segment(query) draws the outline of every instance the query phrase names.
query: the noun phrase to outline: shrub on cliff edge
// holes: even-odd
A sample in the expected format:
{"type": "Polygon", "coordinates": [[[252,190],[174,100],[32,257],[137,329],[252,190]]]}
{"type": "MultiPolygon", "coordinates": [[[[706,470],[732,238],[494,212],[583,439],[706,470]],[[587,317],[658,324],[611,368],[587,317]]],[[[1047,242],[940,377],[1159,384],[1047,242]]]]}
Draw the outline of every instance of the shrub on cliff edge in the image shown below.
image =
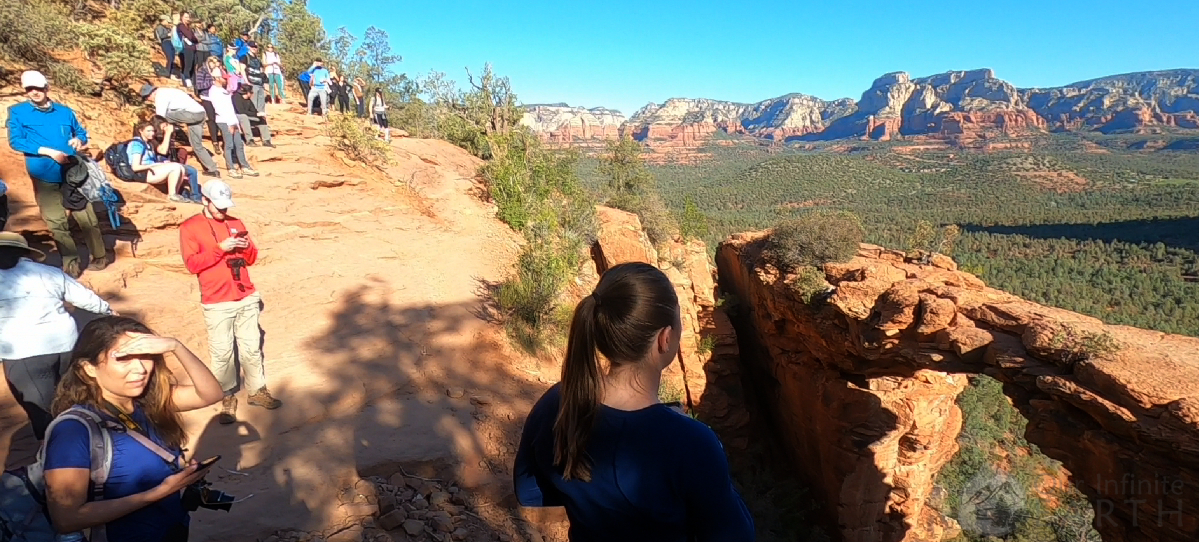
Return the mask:
{"type": "Polygon", "coordinates": [[[795,271],[805,266],[819,267],[827,263],[847,261],[856,254],[864,235],[864,230],[859,219],[851,213],[845,212],[814,211],[780,223],[774,229],[767,241],[764,254],[768,261],[785,272],[795,271]]]}
{"type": "Polygon", "coordinates": [[[390,148],[387,143],[379,139],[375,128],[360,121],[352,115],[335,113],[329,115],[329,119],[326,125],[326,130],[334,148],[345,153],[352,160],[365,164],[375,166],[390,163],[390,148]]]}
{"type": "Polygon", "coordinates": [[[563,335],[569,326],[569,311],[559,305],[562,294],[578,270],[584,250],[594,241],[598,226],[592,199],[582,187],[575,173],[576,153],[552,151],[541,146],[539,140],[525,129],[515,129],[509,133],[490,137],[486,143],[495,156],[480,168],[480,174],[487,183],[489,194],[497,206],[497,217],[525,236],[527,242],[520,254],[516,271],[496,288],[493,299],[514,342],[530,353],[537,353],[542,347],[563,335]]]}

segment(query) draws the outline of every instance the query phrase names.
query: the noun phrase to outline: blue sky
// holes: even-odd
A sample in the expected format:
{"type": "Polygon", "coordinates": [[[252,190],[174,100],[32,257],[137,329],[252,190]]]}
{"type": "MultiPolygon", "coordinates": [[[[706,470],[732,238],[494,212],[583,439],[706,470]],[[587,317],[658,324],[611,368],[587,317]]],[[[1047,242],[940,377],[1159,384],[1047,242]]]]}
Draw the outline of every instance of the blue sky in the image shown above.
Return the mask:
{"type": "Polygon", "coordinates": [[[696,97],[751,102],[797,91],[823,98],[858,97],[879,74],[905,70],[914,76],[985,67],[1019,87],[1052,86],[1124,72],[1199,66],[1199,1],[1020,0],[977,2],[918,0],[862,1],[818,1],[611,0],[583,2],[533,0],[405,2],[369,0],[310,0],[310,6],[331,33],[343,25],[358,37],[372,24],[388,31],[394,51],[404,56],[400,71],[421,76],[435,69],[464,84],[466,66],[477,72],[486,61],[509,79],[523,103],[567,102],[572,105],[613,107],[629,114],[647,103],[674,97],[696,97]]]}

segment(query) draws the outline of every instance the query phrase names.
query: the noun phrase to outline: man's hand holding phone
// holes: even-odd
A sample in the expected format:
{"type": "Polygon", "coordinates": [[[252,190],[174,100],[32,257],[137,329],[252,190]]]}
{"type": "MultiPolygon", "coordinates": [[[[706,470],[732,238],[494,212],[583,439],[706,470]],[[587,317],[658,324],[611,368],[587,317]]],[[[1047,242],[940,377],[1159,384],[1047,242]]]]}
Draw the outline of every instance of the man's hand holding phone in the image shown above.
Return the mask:
{"type": "Polygon", "coordinates": [[[220,242],[219,247],[226,253],[232,252],[239,249],[243,249],[249,247],[249,242],[245,235],[239,235],[245,233],[240,231],[238,235],[231,236],[220,242]]]}

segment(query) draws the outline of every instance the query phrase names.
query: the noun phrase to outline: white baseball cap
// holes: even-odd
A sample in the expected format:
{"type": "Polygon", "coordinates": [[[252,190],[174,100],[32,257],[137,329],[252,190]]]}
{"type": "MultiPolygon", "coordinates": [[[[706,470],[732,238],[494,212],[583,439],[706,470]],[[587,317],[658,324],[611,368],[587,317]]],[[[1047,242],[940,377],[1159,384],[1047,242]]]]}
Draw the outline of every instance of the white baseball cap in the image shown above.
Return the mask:
{"type": "Polygon", "coordinates": [[[47,80],[43,74],[38,71],[30,70],[22,73],[21,80],[22,88],[36,87],[40,88],[44,88],[48,86],[47,80]]]}
{"type": "Polygon", "coordinates": [[[218,179],[210,179],[202,187],[201,191],[203,196],[207,197],[217,208],[226,209],[234,207],[234,203],[232,199],[232,189],[228,184],[218,179]]]}

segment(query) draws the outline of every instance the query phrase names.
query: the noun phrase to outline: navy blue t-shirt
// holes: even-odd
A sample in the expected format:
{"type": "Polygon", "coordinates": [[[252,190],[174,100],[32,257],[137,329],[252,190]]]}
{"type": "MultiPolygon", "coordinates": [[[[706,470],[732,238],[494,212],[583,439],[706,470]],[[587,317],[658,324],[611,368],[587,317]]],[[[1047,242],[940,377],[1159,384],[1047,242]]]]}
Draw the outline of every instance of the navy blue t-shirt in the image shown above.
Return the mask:
{"type": "Polygon", "coordinates": [[[525,424],[514,467],[514,484],[518,499],[523,506],[565,506],[570,522],[569,534],[571,542],[610,541],[632,542],[713,541],[730,542],[751,541],[755,539],[753,519],[733,486],[726,457],[717,436],[706,425],[661,404],[634,411],[624,411],[602,406],[586,450],[592,461],[591,481],[562,480],[562,468],[553,466],[554,449],[553,426],[560,408],[560,392],[557,383],[535,404],[525,424]]]}
{"type": "MultiPolygon", "coordinates": [[[[112,466],[104,490],[103,498],[107,500],[124,497],[154,488],[174,472],[164,459],[139,443],[127,434],[112,431],[113,454],[112,466]]],[[[188,525],[190,515],[184,510],[179,492],[107,524],[106,531],[108,540],[124,542],[161,542],[173,527],[180,524],[188,525]]],[[[89,450],[90,442],[87,427],[77,420],[64,420],[56,426],[47,440],[45,470],[68,468],[91,468],[91,460],[89,450]]],[[[131,416],[147,433],[150,438],[162,446],[163,442],[154,431],[141,408],[137,406],[131,416]]]]}

